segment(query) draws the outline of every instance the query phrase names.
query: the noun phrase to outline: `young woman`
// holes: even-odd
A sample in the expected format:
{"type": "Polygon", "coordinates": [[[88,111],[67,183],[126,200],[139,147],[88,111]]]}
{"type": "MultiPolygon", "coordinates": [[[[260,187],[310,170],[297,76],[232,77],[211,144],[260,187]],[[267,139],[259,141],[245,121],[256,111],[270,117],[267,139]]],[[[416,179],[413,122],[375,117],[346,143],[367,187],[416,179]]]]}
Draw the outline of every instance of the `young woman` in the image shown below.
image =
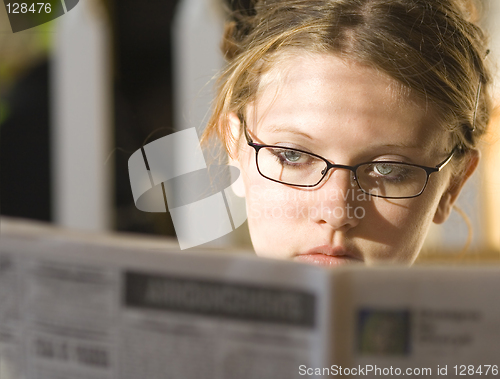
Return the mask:
{"type": "Polygon", "coordinates": [[[416,259],[432,222],[441,223],[447,219],[463,185],[477,167],[479,158],[477,145],[488,123],[490,108],[488,89],[490,77],[484,62],[487,52],[482,31],[471,22],[472,8],[468,2],[455,0],[265,0],[256,2],[254,13],[236,15],[226,29],[223,49],[229,65],[221,77],[214,109],[205,137],[216,133],[226,147],[232,161],[243,172],[235,191],[246,197],[249,231],[257,255],[327,265],[360,262],[371,264],[390,262],[410,264],[416,259]]]}

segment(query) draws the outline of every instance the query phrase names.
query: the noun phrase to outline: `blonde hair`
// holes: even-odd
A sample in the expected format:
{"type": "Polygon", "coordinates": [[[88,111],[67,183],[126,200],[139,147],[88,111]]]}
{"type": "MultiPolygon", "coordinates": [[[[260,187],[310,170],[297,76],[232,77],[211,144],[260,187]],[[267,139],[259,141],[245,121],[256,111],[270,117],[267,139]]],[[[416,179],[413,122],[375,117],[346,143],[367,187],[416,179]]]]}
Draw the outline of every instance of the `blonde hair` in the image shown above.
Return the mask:
{"type": "Polygon", "coordinates": [[[472,22],[475,7],[471,1],[459,0],[257,0],[252,9],[233,13],[232,18],[226,25],[222,49],[228,65],[220,76],[212,115],[202,138],[204,142],[215,133],[227,148],[233,143],[227,116],[232,112],[242,118],[246,105],[256,99],[260,78],[280,57],[284,51],[291,49],[307,52],[336,54],[341,57],[369,65],[397,80],[436,109],[453,133],[455,144],[461,147],[462,152],[475,147],[485,131],[490,117],[491,103],[488,91],[491,76],[484,62],[486,54],[485,36],[479,27],[472,22]],[[475,106],[478,94],[477,110],[475,106]]]}

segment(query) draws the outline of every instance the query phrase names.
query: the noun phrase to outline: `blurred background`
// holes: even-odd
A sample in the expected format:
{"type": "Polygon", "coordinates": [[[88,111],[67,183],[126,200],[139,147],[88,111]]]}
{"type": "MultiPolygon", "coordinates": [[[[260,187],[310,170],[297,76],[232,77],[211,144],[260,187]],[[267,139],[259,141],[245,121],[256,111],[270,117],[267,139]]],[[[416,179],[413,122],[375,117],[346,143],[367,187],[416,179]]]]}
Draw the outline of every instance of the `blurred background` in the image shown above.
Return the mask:
{"type": "MultiPolygon", "coordinates": [[[[135,207],[128,176],[128,157],[145,144],[179,130],[195,126],[200,136],[209,116],[215,77],[224,64],[218,47],[228,9],[248,8],[249,0],[151,0],[145,1],[119,0],[83,0],[60,18],[13,34],[5,7],[0,5],[0,211],[1,215],[44,221],[72,228],[102,231],[119,231],[174,236],[175,230],[169,213],[145,213],[135,207]]],[[[500,115],[495,111],[489,134],[483,144],[481,166],[468,183],[459,201],[459,210],[443,226],[433,226],[425,245],[423,260],[430,260],[444,256],[463,256],[467,259],[497,259],[500,249],[500,115]],[[470,247],[464,251],[470,237],[470,247]]],[[[496,0],[481,0],[481,23],[490,36],[491,61],[495,75],[495,100],[500,103],[499,73],[495,63],[500,57],[500,26],[496,21],[500,15],[500,2],[496,0]]],[[[246,222],[237,231],[209,244],[250,246],[246,222]]]]}

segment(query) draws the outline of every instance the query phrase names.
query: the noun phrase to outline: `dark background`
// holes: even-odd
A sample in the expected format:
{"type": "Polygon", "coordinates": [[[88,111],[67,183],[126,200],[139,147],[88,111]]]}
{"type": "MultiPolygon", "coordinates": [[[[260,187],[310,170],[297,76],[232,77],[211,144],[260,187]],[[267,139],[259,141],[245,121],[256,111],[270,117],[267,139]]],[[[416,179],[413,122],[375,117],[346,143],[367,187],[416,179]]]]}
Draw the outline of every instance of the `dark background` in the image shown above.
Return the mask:
{"type": "MultiPolygon", "coordinates": [[[[146,1],[122,0],[104,0],[113,34],[113,84],[114,120],[115,202],[115,229],[121,231],[174,235],[174,228],[169,213],[148,213],[137,210],[134,204],[128,176],[128,157],[146,143],[164,136],[174,131],[173,87],[171,30],[174,14],[180,0],[150,0],[146,1]]],[[[46,57],[22,72],[7,93],[1,95],[3,113],[0,118],[0,211],[2,215],[52,222],[50,148],[50,59],[46,57]]],[[[226,0],[227,9],[249,9],[251,0],[226,0]]]]}

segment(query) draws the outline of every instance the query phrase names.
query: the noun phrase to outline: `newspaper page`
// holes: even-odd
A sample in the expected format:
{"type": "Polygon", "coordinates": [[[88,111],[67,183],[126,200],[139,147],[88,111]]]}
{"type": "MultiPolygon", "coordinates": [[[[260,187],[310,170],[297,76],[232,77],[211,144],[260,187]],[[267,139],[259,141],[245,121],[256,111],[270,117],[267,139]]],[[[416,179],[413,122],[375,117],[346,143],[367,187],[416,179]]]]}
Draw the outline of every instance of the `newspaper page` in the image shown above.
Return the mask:
{"type": "Polygon", "coordinates": [[[439,378],[444,377],[500,378],[500,269],[498,265],[471,267],[462,266],[450,267],[438,266],[405,268],[387,267],[373,268],[369,270],[353,268],[337,271],[333,277],[333,287],[334,309],[342,308],[343,312],[338,312],[334,329],[335,341],[334,365],[321,372],[325,375],[351,375],[355,377],[401,377],[405,376],[439,378]]]}
{"type": "Polygon", "coordinates": [[[287,262],[260,259],[248,254],[206,252],[182,252],[164,240],[154,242],[127,237],[107,237],[55,231],[51,228],[40,228],[2,218],[0,248],[0,378],[5,379],[203,379],[282,379],[301,378],[299,367],[316,367],[326,365],[330,356],[329,337],[331,333],[328,312],[331,306],[328,294],[328,271],[320,268],[287,262]]]}

